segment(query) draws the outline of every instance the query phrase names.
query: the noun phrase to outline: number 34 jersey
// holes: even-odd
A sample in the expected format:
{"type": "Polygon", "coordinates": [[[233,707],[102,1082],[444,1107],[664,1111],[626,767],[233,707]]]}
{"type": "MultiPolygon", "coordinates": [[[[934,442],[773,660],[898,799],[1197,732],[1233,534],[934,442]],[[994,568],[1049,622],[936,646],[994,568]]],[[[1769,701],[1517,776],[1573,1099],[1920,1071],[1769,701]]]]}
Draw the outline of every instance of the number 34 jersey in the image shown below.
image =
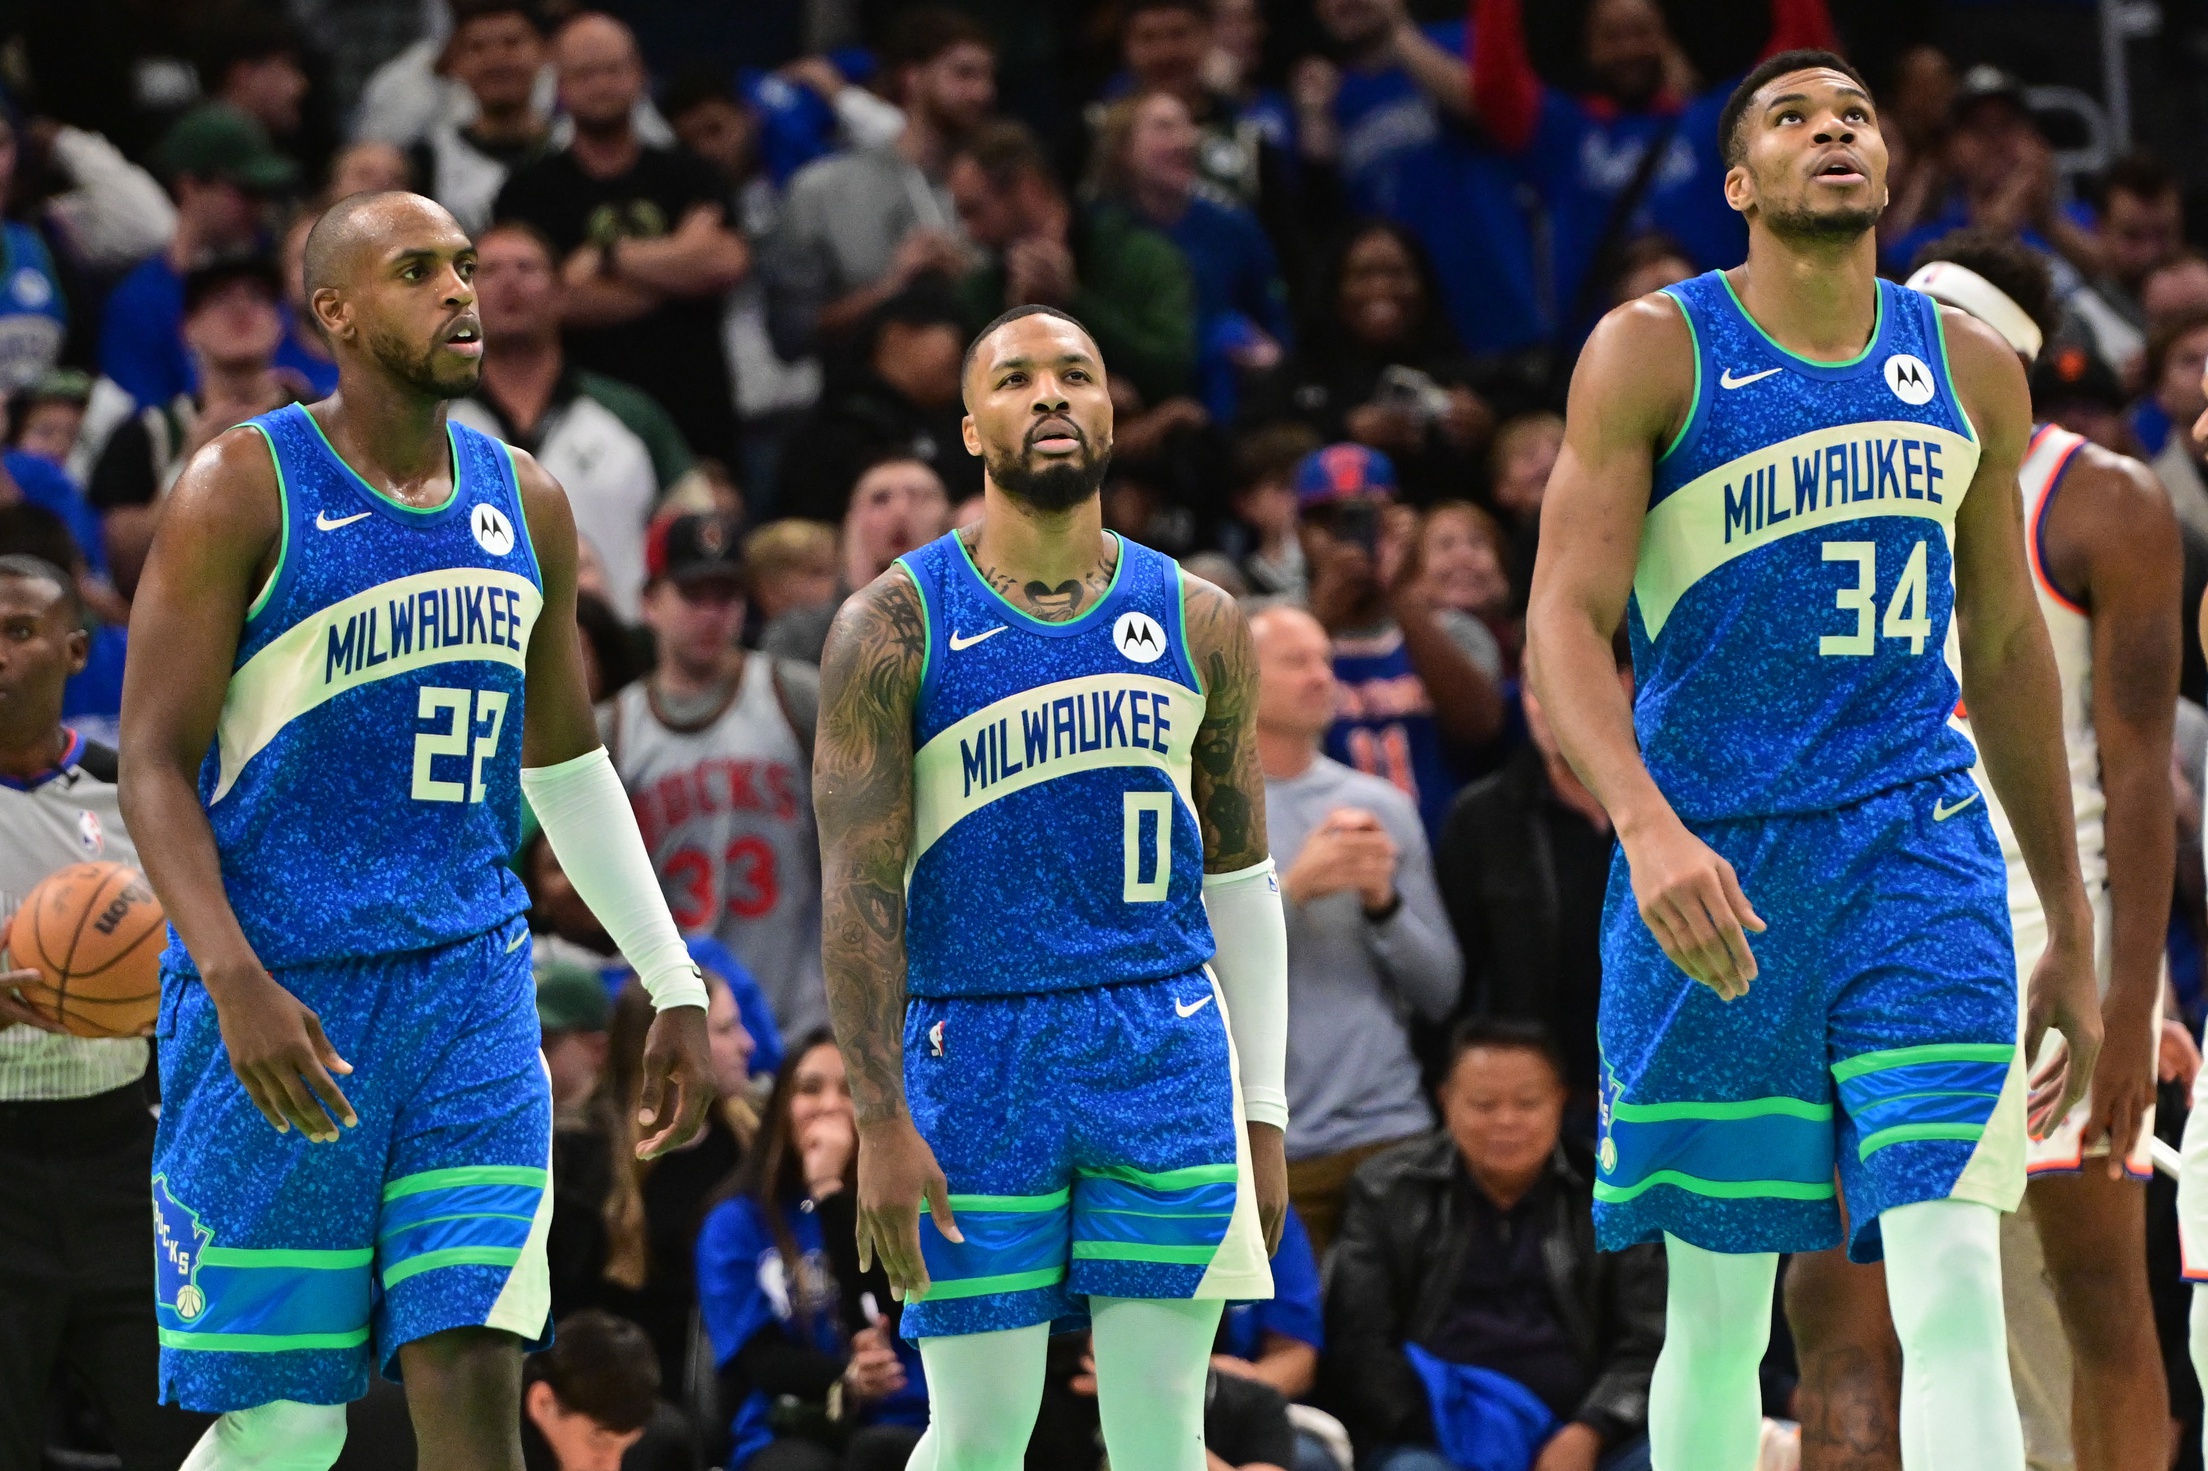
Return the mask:
{"type": "Polygon", "coordinates": [[[899,559],[921,594],[927,621],[927,656],[913,715],[915,819],[907,881],[908,992],[917,997],[1032,994],[1173,977],[1208,962],[1215,948],[1202,904],[1203,852],[1191,787],[1193,746],[1206,704],[1183,631],[1180,569],[1170,558],[1123,539],[1112,585],[1095,605],[1064,624],[1034,619],[987,586],[955,531],[899,559]]]}
{"type": "Polygon", "coordinates": [[[248,611],[216,731],[198,780],[234,912],[264,966],[291,966],[442,945],[488,931],[528,906],[520,881],[504,863],[518,839],[524,675],[528,642],[544,601],[511,458],[501,443],[455,423],[448,426],[454,490],[445,505],[418,511],[377,492],[342,461],[305,408],[295,404],[249,421],[267,439],[279,476],[283,521],[278,566],[248,611]]]}
{"type": "Polygon", "coordinates": [[[1688,320],[1696,350],[1696,395],[1690,419],[1656,464],[1629,609],[1637,733],[1648,770],[1683,819],[1705,821],[1830,811],[1906,783],[1972,767],[1973,749],[1949,724],[1959,687],[1943,654],[1954,603],[1952,547],[1955,513],[1975,473],[1980,445],[1951,383],[1936,305],[1926,295],[1880,280],[1876,329],[1865,351],[1846,363],[1811,362],[1780,347],[1748,315],[1722,272],[1665,288],[1688,320]]]}

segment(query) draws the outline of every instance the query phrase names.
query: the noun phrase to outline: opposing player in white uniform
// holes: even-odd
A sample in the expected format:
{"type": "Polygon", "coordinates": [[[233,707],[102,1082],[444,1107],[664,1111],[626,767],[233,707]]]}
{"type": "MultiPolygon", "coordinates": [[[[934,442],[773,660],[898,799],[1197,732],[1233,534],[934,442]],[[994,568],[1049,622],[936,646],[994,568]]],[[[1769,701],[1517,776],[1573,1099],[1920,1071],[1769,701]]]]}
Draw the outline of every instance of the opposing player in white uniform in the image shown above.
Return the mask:
{"type": "MultiPolygon", "coordinates": [[[[2164,922],[2175,854],[2168,771],[2178,668],[2180,562],[2173,515],[2149,469],[2050,423],[2036,426],[2019,470],[2028,561],[2060,677],[2062,722],[2082,878],[2093,910],[2105,1040],[2088,1095],[2027,1146],[2028,1209],[2004,1218],[2002,1247],[2011,1360],[2033,1462],[2104,1471],[2158,1464],[2166,1436],[2167,1396],[2144,1269],[2144,1180],[2149,1172],[2164,922]]],[[[1848,1375],[1843,1365],[1879,1361],[1893,1352],[1881,1272],[1822,1253],[1795,1259],[1788,1302],[1802,1358],[1805,1471],[1835,1465],[1834,1428],[1876,1426],[1892,1436],[1898,1415],[1891,1375],[1848,1375]]],[[[2045,268],[2036,254],[2012,240],[1969,231],[1934,243],[1907,284],[1986,322],[2029,363],[2056,313],[2045,268]]],[[[2047,921],[2014,832],[1982,763],[1975,774],[2009,869],[2009,905],[2020,989],[2046,952],[2047,921]]]]}

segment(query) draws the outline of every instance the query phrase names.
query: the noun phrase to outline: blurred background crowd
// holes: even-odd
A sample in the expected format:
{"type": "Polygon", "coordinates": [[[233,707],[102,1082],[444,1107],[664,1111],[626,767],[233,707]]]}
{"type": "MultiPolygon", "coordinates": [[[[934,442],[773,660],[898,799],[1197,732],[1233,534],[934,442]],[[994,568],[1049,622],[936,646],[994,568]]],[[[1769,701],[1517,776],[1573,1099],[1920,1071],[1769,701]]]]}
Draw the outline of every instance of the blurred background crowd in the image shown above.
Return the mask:
{"type": "MultiPolygon", "coordinates": [[[[1877,88],[1894,168],[1880,251],[1897,278],[1923,244],[1963,226],[2015,235],[2047,257],[2066,319],[2031,379],[2038,414],[2152,463],[2183,528],[2187,627],[2208,581],[2208,454],[2191,438],[2208,357],[2208,9],[2174,0],[1258,0],[620,0],[22,0],[0,5],[0,552],[37,554],[76,574],[94,630],[60,718],[112,742],[132,594],[169,487],[196,448],[246,416],[329,392],[336,374],[301,302],[301,245],[320,208],[354,191],[410,187],[442,202],[476,238],[485,371],[453,415],[535,453],[568,490],[584,544],[583,637],[608,739],[675,909],[714,985],[713,1032],[725,1096],[703,1144],[643,1167],[629,1153],[646,1004],[541,840],[515,855],[536,902],[542,1026],[560,1114],[552,1244],[560,1346],[531,1360],[524,1415],[533,1467],[900,1467],[926,1414],[925,1388],[885,1287],[851,1257],[851,1105],[825,1026],[809,775],[820,647],[836,603],[916,546],[979,515],[981,469],[960,442],[960,355],[974,329],[1011,303],[1049,302],[1083,320],[1105,354],[1118,418],[1105,521],[1247,600],[1259,646],[1269,822],[1291,920],[1291,1222],[1276,1301],[1228,1313],[1213,1382],[1213,1463],[1308,1470],[1447,1466],[1435,1365],[1507,1370],[1552,1417],[1532,1443],[1542,1471],[1634,1465],[1663,1315],[1660,1257],[1591,1251],[1598,925],[1614,839],[1518,679],[1522,610],[1575,350],[1610,305],[1743,257],[1746,232],[1722,201],[1715,118],[1732,81],[1762,54],[1802,44],[1841,48],[1877,88]]],[[[56,1467],[151,1466],[74,1353],[55,1349],[3,1395],[56,1467]]],[[[2186,843],[2169,923],[2173,1006],[2196,1037],[2204,1006],[2200,830],[2208,666],[2189,635],[2174,780],[2186,843]]],[[[1093,1384],[1078,1338],[1062,1340],[1030,1464],[1090,1470],[1098,1460],[1093,1384]]],[[[2177,1416],[2198,1428],[2167,1183],[2157,1183],[2148,1242],[2177,1416]]],[[[356,1410],[347,1466],[411,1465],[402,1411],[387,1385],[356,1410]]],[[[2174,1138],[2197,1053],[2171,1043],[2161,1127],[2174,1138]]],[[[1793,1407],[1783,1321],[1766,1374],[1773,1417],[1793,1407]]]]}

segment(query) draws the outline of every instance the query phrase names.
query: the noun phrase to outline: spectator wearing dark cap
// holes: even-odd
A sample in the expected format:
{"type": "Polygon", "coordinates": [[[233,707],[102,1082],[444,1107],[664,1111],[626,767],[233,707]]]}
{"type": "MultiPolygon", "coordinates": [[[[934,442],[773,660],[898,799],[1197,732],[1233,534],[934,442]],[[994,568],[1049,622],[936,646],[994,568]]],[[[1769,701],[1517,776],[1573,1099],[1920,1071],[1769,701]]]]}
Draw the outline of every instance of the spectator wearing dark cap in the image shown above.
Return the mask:
{"type": "Polygon", "coordinates": [[[2129,400],[2115,370],[2090,348],[2076,342],[2058,342],[2040,356],[2030,371],[2030,390],[2036,417],[2077,433],[2119,454],[2140,454],[2125,413],[2129,400]]]}
{"type": "Polygon", "coordinates": [[[1309,583],[1308,606],[1334,642],[1334,673],[1341,685],[1340,711],[1325,741],[1328,756],[1393,783],[1416,804],[1432,839],[1461,780],[1450,747],[1490,743],[1504,731],[1507,714],[1501,691],[1503,656],[1492,634],[1474,617],[1434,606],[1411,554],[1418,518],[1395,503],[1395,476],[1387,456],[1358,444],[1333,444],[1304,458],[1296,478],[1309,583]]]}
{"type": "Polygon", "coordinates": [[[219,433],[256,415],[303,397],[306,386],[297,376],[275,367],[284,337],[281,288],[275,265],[264,256],[235,256],[196,268],[185,277],[181,292],[180,339],[189,356],[193,388],[144,407],[114,430],[93,469],[86,495],[99,513],[117,585],[128,596],[135,588],[162,501],[191,456],[219,433]]]}
{"type": "MultiPolygon", "coordinates": [[[[146,260],[118,283],[105,308],[100,349],[101,370],[143,407],[165,405],[196,387],[195,369],[181,335],[184,278],[195,268],[229,256],[253,253],[262,244],[262,211],[267,199],[288,189],[298,180],[297,165],[274,150],[262,125],[244,113],[218,102],[188,111],[170,130],[159,149],[159,162],[177,206],[177,226],[164,250],[146,260]]],[[[335,385],[334,367],[288,342],[278,351],[277,364],[293,369],[323,392],[335,385]]]]}
{"type": "Polygon", "coordinates": [[[475,393],[451,405],[453,418],[533,453],[565,487],[581,539],[597,554],[609,601],[624,619],[635,619],[645,574],[644,542],[647,524],[662,495],[695,464],[687,444],[666,411],[642,389],[575,365],[563,348],[559,331],[565,291],[551,246],[532,226],[512,219],[493,225],[477,237],[477,294],[485,345],[482,373],[475,393]]]}
{"type": "Polygon", "coordinates": [[[676,923],[685,933],[716,935],[761,984],[782,1034],[795,1037],[827,1022],[820,952],[820,867],[810,794],[810,761],[819,704],[818,671],[807,664],[744,651],[735,642],[745,618],[745,584],[736,524],[718,515],[682,515],[658,524],[649,544],[643,616],[656,635],[657,665],[649,676],[623,691],[600,715],[605,743],[635,807],[645,843],[668,894],[676,923]]]}
{"type": "Polygon", "coordinates": [[[960,304],[936,283],[901,292],[878,308],[862,339],[860,366],[846,381],[830,385],[819,404],[793,428],[782,457],[773,514],[840,523],[859,475],[869,463],[896,452],[932,467],[953,500],[981,491],[982,463],[966,451],[961,432],[964,409],[960,369],[968,332],[960,304]]]}
{"type": "Polygon", "coordinates": [[[7,447],[32,454],[68,471],[78,451],[79,435],[93,391],[93,379],[81,369],[56,367],[48,369],[7,397],[7,447]]]}
{"type": "Polygon", "coordinates": [[[2031,110],[2021,81],[1997,66],[1982,64],[1968,68],[1958,83],[1944,156],[1952,186],[1948,197],[1912,229],[1883,245],[1882,255],[1898,276],[1927,244],[1958,229],[1976,226],[2014,235],[2051,258],[2057,273],[2058,295],[2069,296],[2085,276],[2099,271],[2102,257],[2092,232],[2090,212],[2077,202],[2060,200],[2053,151],[2031,110]]]}

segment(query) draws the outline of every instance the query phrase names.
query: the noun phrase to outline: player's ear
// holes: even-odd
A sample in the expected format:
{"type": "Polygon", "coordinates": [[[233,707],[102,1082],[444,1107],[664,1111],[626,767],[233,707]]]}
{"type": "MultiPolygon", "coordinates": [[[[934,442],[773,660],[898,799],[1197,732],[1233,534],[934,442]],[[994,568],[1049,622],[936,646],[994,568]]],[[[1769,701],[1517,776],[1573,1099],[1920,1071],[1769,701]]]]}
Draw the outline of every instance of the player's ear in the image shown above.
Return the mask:
{"type": "Polygon", "coordinates": [[[326,335],[333,339],[343,338],[350,329],[351,307],[334,287],[320,287],[312,293],[309,300],[310,311],[326,335]]]}
{"type": "Polygon", "coordinates": [[[66,647],[67,672],[72,676],[82,673],[88,662],[89,652],[89,632],[80,628],[70,632],[67,636],[66,647]]]}
{"type": "Polygon", "coordinates": [[[1737,212],[1746,216],[1754,202],[1753,182],[1745,163],[1736,163],[1729,167],[1723,180],[1723,192],[1727,204],[1737,212]]]}
{"type": "Polygon", "coordinates": [[[962,417],[961,426],[961,436],[965,447],[970,456],[979,458],[983,456],[983,449],[979,433],[973,416],[969,413],[962,417]]]}

